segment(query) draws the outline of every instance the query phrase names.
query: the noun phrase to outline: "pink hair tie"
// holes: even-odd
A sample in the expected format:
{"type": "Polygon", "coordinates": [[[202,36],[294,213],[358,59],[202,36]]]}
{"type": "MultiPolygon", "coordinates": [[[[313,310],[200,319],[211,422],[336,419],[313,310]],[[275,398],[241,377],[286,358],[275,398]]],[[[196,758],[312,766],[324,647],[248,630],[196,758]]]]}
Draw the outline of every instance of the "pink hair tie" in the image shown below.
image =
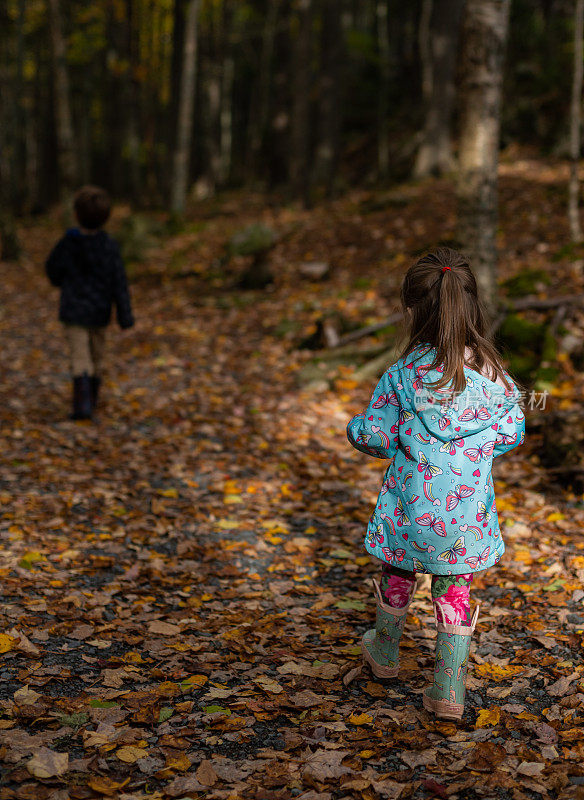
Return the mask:
{"type": "Polygon", "coordinates": [[[441,271],[444,272],[447,270],[451,271],[451,267],[449,266],[444,266],[441,271]]]}

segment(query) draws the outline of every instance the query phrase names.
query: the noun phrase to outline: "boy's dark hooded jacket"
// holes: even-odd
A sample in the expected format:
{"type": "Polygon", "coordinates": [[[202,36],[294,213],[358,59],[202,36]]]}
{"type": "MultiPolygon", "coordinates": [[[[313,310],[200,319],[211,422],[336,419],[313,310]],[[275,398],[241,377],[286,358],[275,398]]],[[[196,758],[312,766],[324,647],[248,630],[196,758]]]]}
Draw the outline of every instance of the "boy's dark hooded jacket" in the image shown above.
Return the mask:
{"type": "Polygon", "coordinates": [[[94,234],[83,234],[77,229],[70,229],[53,249],[46,263],[46,272],[52,284],[61,288],[59,318],[62,322],[87,327],[104,327],[110,322],[112,302],[116,304],[118,322],[121,328],[130,328],[134,323],[125,271],[118,245],[105,231],[101,230],[94,234]]]}

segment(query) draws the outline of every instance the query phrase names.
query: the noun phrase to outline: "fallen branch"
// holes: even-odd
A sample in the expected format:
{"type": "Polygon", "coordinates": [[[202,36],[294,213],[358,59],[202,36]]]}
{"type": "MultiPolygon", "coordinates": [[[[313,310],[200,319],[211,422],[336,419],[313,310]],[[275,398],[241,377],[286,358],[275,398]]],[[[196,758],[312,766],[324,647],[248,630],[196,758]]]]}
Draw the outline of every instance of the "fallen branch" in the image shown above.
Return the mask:
{"type": "Polygon", "coordinates": [[[533,296],[529,296],[512,301],[506,301],[506,305],[498,314],[491,326],[490,331],[492,337],[503,323],[508,314],[519,311],[532,310],[547,310],[557,308],[555,330],[566,312],[566,307],[570,305],[584,304],[584,295],[578,295],[570,296],[566,295],[562,296],[549,298],[541,298],[533,296]]]}
{"type": "Polygon", "coordinates": [[[510,310],[516,311],[525,310],[544,310],[564,305],[576,305],[580,304],[584,305],[584,295],[566,295],[557,297],[545,298],[541,298],[534,296],[528,296],[509,302],[510,310]]]}
{"type": "Polygon", "coordinates": [[[350,332],[341,336],[336,346],[341,347],[365,337],[374,334],[383,329],[400,321],[403,317],[402,312],[398,312],[391,315],[383,321],[366,326],[350,332]]]}

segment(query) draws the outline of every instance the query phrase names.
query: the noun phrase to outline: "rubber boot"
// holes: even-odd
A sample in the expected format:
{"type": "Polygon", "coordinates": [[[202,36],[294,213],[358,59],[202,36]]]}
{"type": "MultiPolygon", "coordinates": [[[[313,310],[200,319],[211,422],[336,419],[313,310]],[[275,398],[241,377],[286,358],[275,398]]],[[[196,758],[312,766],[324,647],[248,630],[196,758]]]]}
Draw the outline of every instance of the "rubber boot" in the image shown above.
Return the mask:
{"type": "Polygon", "coordinates": [[[368,664],[375,676],[379,678],[392,678],[398,676],[399,666],[399,645],[405,622],[407,612],[418,585],[417,580],[413,582],[408,602],[403,608],[395,608],[388,605],[384,602],[378,582],[373,579],[373,584],[376,597],[376,627],[366,632],[362,639],[361,646],[364,664],[368,664]]]}
{"type": "Polygon", "coordinates": [[[92,406],[95,408],[97,404],[101,382],[101,378],[97,376],[90,376],[92,406]]]}
{"type": "Polygon", "coordinates": [[[471,639],[478,618],[479,606],[475,608],[470,626],[456,625],[445,623],[441,609],[442,621],[438,622],[438,613],[439,603],[434,604],[437,632],[434,678],[434,685],[426,689],[423,696],[423,704],[425,709],[441,718],[451,720],[460,720],[463,716],[466,685],[466,677],[471,639]]]}
{"type": "Polygon", "coordinates": [[[90,378],[86,372],[84,375],[73,377],[73,412],[70,419],[77,420],[84,420],[91,419],[92,415],[92,405],[91,382],[90,378]]]}

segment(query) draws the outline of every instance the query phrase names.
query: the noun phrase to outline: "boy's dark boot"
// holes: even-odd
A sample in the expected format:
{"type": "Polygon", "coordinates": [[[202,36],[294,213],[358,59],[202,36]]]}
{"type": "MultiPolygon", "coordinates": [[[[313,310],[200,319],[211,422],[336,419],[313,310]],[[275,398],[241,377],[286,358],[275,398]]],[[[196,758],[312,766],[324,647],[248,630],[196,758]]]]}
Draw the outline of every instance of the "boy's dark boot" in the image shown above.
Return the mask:
{"type": "Polygon", "coordinates": [[[101,378],[97,376],[90,376],[91,388],[91,395],[92,405],[94,409],[97,404],[99,393],[100,386],[101,382],[101,378]]]}
{"type": "Polygon", "coordinates": [[[92,392],[90,376],[85,373],[81,376],[77,376],[73,378],[73,412],[70,419],[77,420],[84,420],[91,419],[92,415],[92,392]]]}

